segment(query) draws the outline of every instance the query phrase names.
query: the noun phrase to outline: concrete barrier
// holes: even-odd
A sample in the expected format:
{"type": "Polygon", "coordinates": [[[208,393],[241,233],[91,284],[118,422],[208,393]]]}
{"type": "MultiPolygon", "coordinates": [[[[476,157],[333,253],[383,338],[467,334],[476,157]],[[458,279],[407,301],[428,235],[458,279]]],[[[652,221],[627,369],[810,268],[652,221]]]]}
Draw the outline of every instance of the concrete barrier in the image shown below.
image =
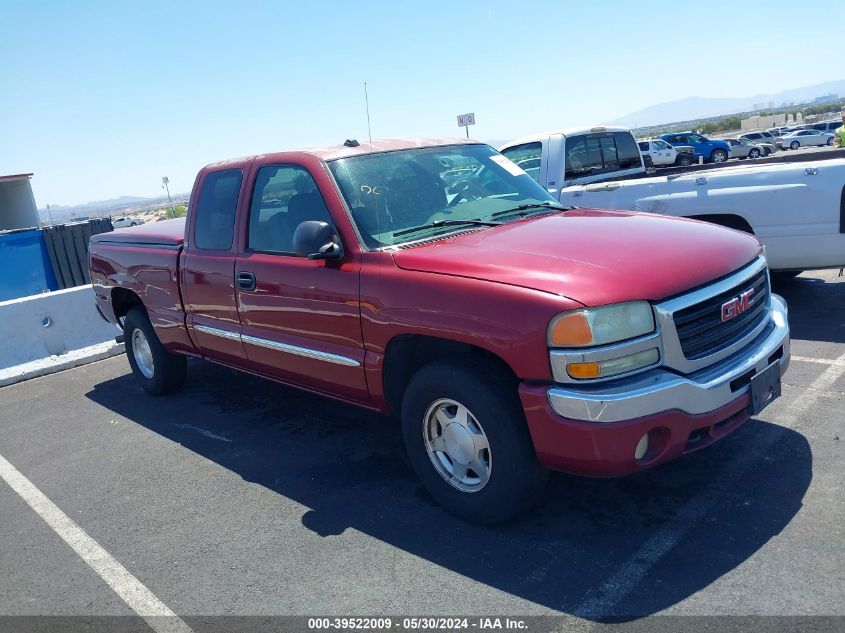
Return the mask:
{"type": "Polygon", "coordinates": [[[0,386],[87,363],[121,353],[123,346],[116,343],[114,339],[120,332],[117,327],[104,321],[96,312],[92,287],[88,285],[0,302],[0,386]]]}

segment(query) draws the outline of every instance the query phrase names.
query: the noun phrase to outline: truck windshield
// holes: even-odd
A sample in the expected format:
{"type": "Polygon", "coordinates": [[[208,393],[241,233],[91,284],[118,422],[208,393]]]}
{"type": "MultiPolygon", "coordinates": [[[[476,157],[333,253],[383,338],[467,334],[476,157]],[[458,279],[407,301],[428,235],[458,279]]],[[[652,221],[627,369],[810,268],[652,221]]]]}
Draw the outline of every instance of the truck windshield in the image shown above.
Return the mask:
{"type": "Polygon", "coordinates": [[[329,165],[361,236],[369,248],[388,246],[477,226],[497,214],[522,205],[539,205],[536,212],[548,212],[548,204],[556,205],[556,200],[520,168],[487,145],[467,144],[366,154],[330,161],[329,165]]]}

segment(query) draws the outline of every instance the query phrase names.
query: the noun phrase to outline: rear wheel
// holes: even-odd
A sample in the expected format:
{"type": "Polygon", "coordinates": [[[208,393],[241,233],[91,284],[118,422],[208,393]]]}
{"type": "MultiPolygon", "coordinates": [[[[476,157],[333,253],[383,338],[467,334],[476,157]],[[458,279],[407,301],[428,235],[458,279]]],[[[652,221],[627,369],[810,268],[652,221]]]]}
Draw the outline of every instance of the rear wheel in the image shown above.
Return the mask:
{"type": "Polygon", "coordinates": [[[127,314],[124,321],[124,335],[126,352],[134,375],[144,390],[153,395],[163,395],[178,390],[184,383],[186,375],[186,357],[172,354],[166,351],[159,340],[146,313],[141,308],[133,308],[127,314]]]}
{"type": "Polygon", "coordinates": [[[423,485],[439,504],[454,515],[473,523],[494,524],[511,520],[530,507],[539,499],[548,475],[547,471],[538,463],[514,385],[499,372],[478,361],[460,360],[436,360],[426,365],[413,376],[405,393],[402,408],[402,429],[409,460],[423,485]]]}
{"type": "Polygon", "coordinates": [[[720,163],[725,162],[728,158],[727,151],[720,149],[715,149],[711,154],[710,158],[711,162],[716,163],[720,163]]]}
{"type": "Polygon", "coordinates": [[[800,143],[797,141],[793,141],[790,143],[790,147],[792,150],[796,150],[800,148],[800,143]]]}

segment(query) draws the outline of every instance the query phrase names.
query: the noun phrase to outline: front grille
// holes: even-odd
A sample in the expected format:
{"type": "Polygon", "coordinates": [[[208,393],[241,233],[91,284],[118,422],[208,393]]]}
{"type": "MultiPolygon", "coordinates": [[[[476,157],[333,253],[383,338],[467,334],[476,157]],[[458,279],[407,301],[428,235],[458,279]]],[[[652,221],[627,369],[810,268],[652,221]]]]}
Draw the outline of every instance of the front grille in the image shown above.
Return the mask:
{"type": "Polygon", "coordinates": [[[728,347],[746,336],[768,317],[769,287],[767,272],[765,268],[751,278],[727,291],[694,305],[675,312],[673,316],[682,351],[688,360],[695,360],[706,357],[728,347]],[[754,293],[750,307],[744,312],[727,321],[722,322],[722,305],[753,287],[754,293]]]}

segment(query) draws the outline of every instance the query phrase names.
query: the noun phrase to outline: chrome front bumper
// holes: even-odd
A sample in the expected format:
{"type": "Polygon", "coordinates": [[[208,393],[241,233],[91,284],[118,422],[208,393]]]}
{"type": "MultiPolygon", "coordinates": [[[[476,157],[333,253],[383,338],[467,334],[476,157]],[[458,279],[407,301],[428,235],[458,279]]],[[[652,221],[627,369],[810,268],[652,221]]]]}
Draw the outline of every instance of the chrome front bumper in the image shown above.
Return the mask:
{"type": "Polygon", "coordinates": [[[771,322],[764,331],[740,351],[728,358],[690,374],[682,375],[662,368],[658,368],[622,379],[589,386],[557,385],[548,390],[550,405],[557,414],[567,419],[595,422],[616,422],[635,419],[671,410],[679,410],[691,415],[707,413],[728,404],[749,391],[749,380],[740,380],[743,385],[732,389],[731,383],[765,369],[770,363],[770,358],[782,348],[779,358],[780,363],[787,363],[789,356],[789,332],[786,303],[774,293],[771,297],[771,322]]]}

